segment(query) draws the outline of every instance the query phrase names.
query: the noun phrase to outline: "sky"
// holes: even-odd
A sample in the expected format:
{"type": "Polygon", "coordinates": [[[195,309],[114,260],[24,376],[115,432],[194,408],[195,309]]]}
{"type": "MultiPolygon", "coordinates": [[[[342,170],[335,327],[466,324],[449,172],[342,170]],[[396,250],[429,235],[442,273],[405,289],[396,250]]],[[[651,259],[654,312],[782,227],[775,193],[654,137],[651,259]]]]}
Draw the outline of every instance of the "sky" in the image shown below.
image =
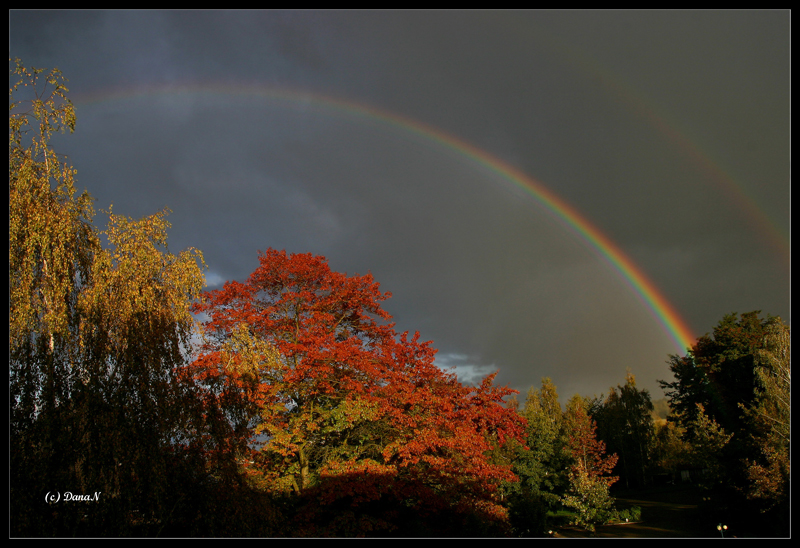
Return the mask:
{"type": "Polygon", "coordinates": [[[206,258],[208,288],[220,288],[225,279],[243,281],[258,265],[258,251],[270,248],[323,255],[334,271],[372,275],[393,297],[384,303],[399,331],[418,331],[438,349],[437,364],[454,370],[469,385],[497,370],[496,382],[525,393],[550,376],[563,400],[575,394],[596,397],[623,383],[628,368],[656,400],[664,395],[656,380],[672,380],[667,362],[729,314],[758,310],[790,321],[790,11],[660,11],[14,11],[9,11],[10,55],[28,66],[61,69],[78,116],[75,134],[54,137],[52,145],[77,168],[77,187],[96,198],[95,207],[138,218],[170,208],[169,251],[199,248],[206,258]]]}

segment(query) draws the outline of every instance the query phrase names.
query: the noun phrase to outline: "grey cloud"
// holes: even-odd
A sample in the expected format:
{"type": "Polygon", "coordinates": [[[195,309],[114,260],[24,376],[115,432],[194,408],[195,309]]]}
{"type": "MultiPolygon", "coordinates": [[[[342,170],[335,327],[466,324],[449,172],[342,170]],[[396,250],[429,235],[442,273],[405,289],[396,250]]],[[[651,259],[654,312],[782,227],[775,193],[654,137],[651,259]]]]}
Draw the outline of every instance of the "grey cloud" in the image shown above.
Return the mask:
{"type": "Polygon", "coordinates": [[[401,330],[418,330],[438,348],[441,365],[452,365],[469,382],[499,368],[498,381],[524,392],[544,376],[552,377],[562,396],[598,394],[623,381],[629,366],[640,384],[660,396],[655,380],[667,378],[666,356],[677,351],[663,329],[617,273],[527,191],[474,156],[453,150],[433,135],[301,97],[281,101],[259,94],[165,93],[108,102],[80,99],[138,87],[210,84],[291,88],[373,107],[468,143],[497,166],[508,165],[543,183],[609,236],[662,291],[698,335],[710,330],[725,312],[759,309],[790,319],[788,262],[745,205],[757,206],[781,233],[789,234],[789,16],[781,11],[626,12],[540,11],[155,11],[11,11],[10,53],[33,66],[59,66],[69,79],[78,114],[77,132],[55,141],[78,168],[78,186],[88,188],[103,208],[113,201],[115,212],[138,216],[171,207],[170,249],[194,246],[206,253],[209,283],[245,278],[257,265],[257,251],[270,247],[325,255],[336,271],[371,273],[394,297],[385,303],[401,330]]]}

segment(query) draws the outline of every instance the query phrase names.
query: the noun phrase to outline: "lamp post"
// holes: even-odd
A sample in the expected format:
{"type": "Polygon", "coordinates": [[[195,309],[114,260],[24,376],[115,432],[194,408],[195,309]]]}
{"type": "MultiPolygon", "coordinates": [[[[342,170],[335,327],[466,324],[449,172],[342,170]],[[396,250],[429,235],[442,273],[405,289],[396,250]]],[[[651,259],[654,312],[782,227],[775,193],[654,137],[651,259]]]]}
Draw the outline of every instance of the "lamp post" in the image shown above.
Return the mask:
{"type": "Polygon", "coordinates": [[[720,523],[720,524],[717,525],[717,528],[720,532],[722,538],[724,538],[724,530],[727,530],[727,525],[724,525],[720,523]]]}

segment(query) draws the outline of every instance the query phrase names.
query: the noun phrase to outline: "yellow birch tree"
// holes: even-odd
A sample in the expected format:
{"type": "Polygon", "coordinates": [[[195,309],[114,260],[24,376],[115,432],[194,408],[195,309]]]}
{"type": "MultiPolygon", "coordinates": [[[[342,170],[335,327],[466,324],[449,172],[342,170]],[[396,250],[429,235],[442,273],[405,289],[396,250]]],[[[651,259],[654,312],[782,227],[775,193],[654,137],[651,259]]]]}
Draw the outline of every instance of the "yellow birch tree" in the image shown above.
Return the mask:
{"type": "Polygon", "coordinates": [[[76,197],[73,167],[50,148],[49,138],[55,131],[74,131],[75,116],[61,72],[26,68],[16,59],[11,70],[9,133],[9,317],[10,347],[11,526],[13,534],[148,534],[158,530],[174,507],[175,451],[190,433],[185,427],[193,410],[191,385],[180,382],[179,373],[188,352],[194,322],[188,306],[203,287],[201,252],[191,249],[175,256],[166,249],[167,210],[138,221],[110,214],[106,232],[94,229],[92,199],[86,191],[76,197]],[[65,491],[101,497],[104,503],[92,506],[46,506],[45,494],[65,491]],[[27,96],[15,101],[15,94],[27,96]]]}

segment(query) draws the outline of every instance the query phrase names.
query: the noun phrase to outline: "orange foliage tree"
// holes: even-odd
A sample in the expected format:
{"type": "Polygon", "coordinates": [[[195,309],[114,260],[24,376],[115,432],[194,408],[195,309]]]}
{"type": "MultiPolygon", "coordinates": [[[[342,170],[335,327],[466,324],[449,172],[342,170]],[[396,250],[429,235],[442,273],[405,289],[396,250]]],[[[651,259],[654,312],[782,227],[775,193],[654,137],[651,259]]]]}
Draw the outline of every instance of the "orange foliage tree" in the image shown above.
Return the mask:
{"type": "Polygon", "coordinates": [[[618,459],[617,454],[607,455],[605,443],[596,436],[597,425],[588,412],[588,402],[576,394],[568,403],[564,418],[564,426],[567,436],[567,447],[574,461],[574,467],[580,467],[591,477],[599,479],[609,486],[617,481],[619,477],[606,475],[613,471],[618,459]]]}
{"type": "MultiPolygon", "coordinates": [[[[473,519],[478,513],[484,522],[502,524],[507,519],[495,493],[500,481],[515,479],[508,465],[492,463],[489,452],[511,439],[522,439],[524,420],[503,405],[503,397],[515,391],[493,386],[493,374],[477,387],[468,387],[434,365],[434,350],[429,342],[419,342],[419,334],[396,333],[390,316],[379,304],[392,295],[382,292],[370,274],[349,276],[331,271],[324,257],[269,249],[259,254],[260,265],[245,282],[226,282],[222,289],[204,293],[193,312],[205,315],[203,349],[191,367],[192,376],[207,389],[209,412],[226,417],[229,431],[237,441],[235,449],[255,481],[271,492],[289,494],[298,505],[296,533],[316,535],[410,531],[408,521],[447,512],[451,516],[473,519]]],[[[418,530],[431,533],[430,520],[418,530]]]]}

